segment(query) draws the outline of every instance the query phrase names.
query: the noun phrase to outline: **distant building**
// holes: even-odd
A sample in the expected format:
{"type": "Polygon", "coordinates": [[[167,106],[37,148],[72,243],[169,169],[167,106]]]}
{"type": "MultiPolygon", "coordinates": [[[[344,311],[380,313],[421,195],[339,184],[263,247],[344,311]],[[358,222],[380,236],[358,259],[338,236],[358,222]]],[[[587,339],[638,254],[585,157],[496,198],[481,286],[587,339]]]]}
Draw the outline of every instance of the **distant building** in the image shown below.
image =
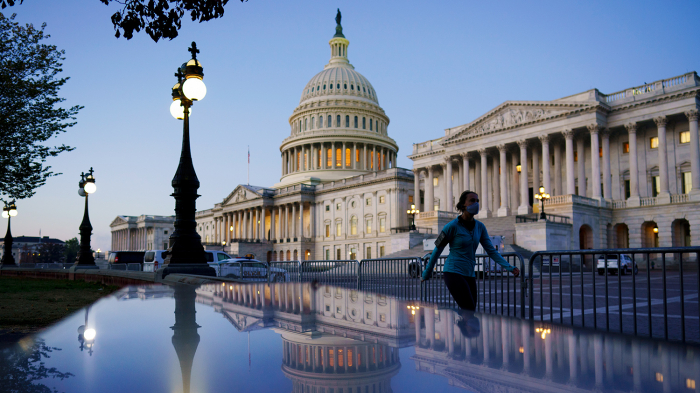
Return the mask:
{"type": "MultiPolygon", "coordinates": [[[[33,261],[33,256],[38,252],[41,245],[46,244],[57,244],[64,245],[64,241],[46,236],[40,237],[26,236],[13,237],[12,253],[16,264],[27,263],[33,261]]],[[[0,259],[4,254],[4,238],[0,238],[0,259]]]]}
{"type": "Polygon", "coordinates": [[[141,251],[157,249],[168,249],[169,238],[174,230],[174,226],[175,216],[169,216],[141,215],[139,216],[117,216],[110,225],[112,237],[111,248],[112,251],[141,251]]]}

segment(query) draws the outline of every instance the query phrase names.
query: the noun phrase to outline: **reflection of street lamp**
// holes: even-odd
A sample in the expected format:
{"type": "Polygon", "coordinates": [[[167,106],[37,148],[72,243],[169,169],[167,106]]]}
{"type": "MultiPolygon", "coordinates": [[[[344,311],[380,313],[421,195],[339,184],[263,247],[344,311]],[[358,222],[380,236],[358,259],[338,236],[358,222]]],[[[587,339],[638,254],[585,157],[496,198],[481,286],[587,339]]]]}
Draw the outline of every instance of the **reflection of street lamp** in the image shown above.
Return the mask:
{"type": "Polygon", "coordinates": [[[419,213],[421,211],[417,209],[416,209],[414,204],[411,204],[411,209],[407,210],[407,214],[411,216],[412,219],[411,224],[409,228],[409,230],[416,230],[415,221],[415,215],[419,213]]]}
{"type": "Polygon", "coordinates": [[[195,288],[190,286],[181,284],[174,287],[175,310],[175,323],[171,328],[173,331],[172,343],[177,355],[180,365],[183,384],[183,392],[190,393],[190,384],[192,365],[196,350],[200,341],[200,337],[196,330],[200,327],[196,322],[196,318],[195,301],[196,297],[195,288]]]}
{"type": "Polygon", "coordinates": [[[2,259],[0,262],[0,266],[6,264],[10,264],[14,265],[15,261],[12,252],[13,239],[12,237],[10,224],[11,218],[17,216],[17,211],[14,199],[13,201],[9,202],[5,202],[5,206],[3,208],[2,217],[8,219],[8,223],[7,230],[4,240],[4,253],[2,259]]]}
{"type": "Polygon", "coordinates": [[[179,165],[171,183],[174,189],[172,196],[176,199],[174,230],[170,237],[168,253],[163,265],[158,274],[163,277],[171,273],[180,273],[215,276],[215,270],[207,265],[205,252],[201,242],[201,236],[197,233],[195,219],[197,192],[200,185],[192,162],[189,131],[189,117],[193,103],[204,98],[206,94],[206,87],[203,82],[203,71],[202,64],[195,58],[199,52],[194,41],[189,49],[193,58],[180,67],[175,75],[179,81],[172,89],[172,95],[173,101],[170,107],[171,114],[177,119],[183,119],[183,141],[179,165]]]}
{"type": "Polygon", "coordinates": [[[78,328],[78,332],[79,334],[78,339],[80,343],[80,350],[83,351],[83,349],[87,348],[88,352],[91,357],[93,350],[94,340],[96,336],[96,330],[93,328],[88,328],[88,316],[90,307],[87,307],[85,313],[85,323],[78,328]]]}
{"type": "Polygon", "coordinates": [[[79,195],[85,197],[85,206],[83,219],[79,228],[80,232],[80,248],[77,255],[75,263],[71,269],[83,269],[98,268],[95,264],[93,255],[90,246],[90,240],[92,228],[89,218],[88,207],[88,195],[94,193],[96,190],[95,180],[92,167],[87,174],[81,172],[81,180],[79,183],[79,195]]]}
{"type": "Polygon", "coordinates": [[[546,217],[544,209],[544,205],[546,200],[550,199],[550,194],[546,193],[544,187],[540,185],[539,189],[539,193],[535,194],[534,198],[541,200],[541,206],[542,206],[540,214],[540,219],[546,220],[546,217]]]}

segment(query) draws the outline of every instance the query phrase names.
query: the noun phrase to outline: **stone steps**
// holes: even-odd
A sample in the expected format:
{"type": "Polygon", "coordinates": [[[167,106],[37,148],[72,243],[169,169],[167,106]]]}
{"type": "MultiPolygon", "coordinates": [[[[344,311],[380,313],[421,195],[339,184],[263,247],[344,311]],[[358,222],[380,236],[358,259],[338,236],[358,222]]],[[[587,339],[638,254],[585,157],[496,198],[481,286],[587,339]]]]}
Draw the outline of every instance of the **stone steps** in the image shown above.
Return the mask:
{"type": "Polygon", "coordinates": [[[515,244],[515,216],[507,216],[505,217],[494,217],[479,219],[477,220],[484,224],[490,236],[504,236],[504,244],[515,244]]]}
{"type": "Polygon", "coordinates": [[[430,251],[424,251],[422,242],[414,246],[409,249],[398,251],[384,256],[383,258],[402,258],[421,257],[430,251]]]}

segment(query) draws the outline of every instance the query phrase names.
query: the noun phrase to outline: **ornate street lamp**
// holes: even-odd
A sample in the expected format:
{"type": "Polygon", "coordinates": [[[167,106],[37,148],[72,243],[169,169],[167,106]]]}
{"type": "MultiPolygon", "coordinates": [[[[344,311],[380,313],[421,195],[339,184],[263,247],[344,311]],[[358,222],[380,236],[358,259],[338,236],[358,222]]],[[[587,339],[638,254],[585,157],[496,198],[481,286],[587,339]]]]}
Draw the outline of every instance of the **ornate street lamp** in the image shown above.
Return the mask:
{"type": "Polygon", "coordinates": [[[85,348],[91,357],[93,350],[94,340],[96,336],[96,329],[88,327],[88,318],[90,307],[89,305],[85,311],[85,323],[78,328],[78,340],[80,344],[79,348],[82,352],[85,348]]]}
{"type": "Polygon", "coordinates": [[[163,267],[157,272],[162,278],[171,273],[180,273],[212,276],[216,275],[215,269],[208,266],[200,235],[196,231],[196,223],[195,219],[197,192],[200,185],[193,166],[190,148],[189,127],[189,116],[194,101],[202,100],[206,94],[206,87],[203,82],[203,69],[201,64],[196,58],[198,50],[194,41],[189,49],[192,55],[192,59],[182,65],[175,74],[178,80],[177,84],[172,88],[173,102],[170,107],[171,114],[177,119],[183,120],[183,141],[179,165],[171,183],[174,189],[172,196],[176,199],[174,230],[170,237],[170,246],[163,267]]]}
{"type": "Polygon", "coordinates": [[[2,217],[8,219],[8,223],[7,230],[4,240],[4,253],[2,259],[0,262],[0,266],[7,264],[8,265],[15,265],[15,260],[12,254],[13,239],[12,237],[10,224],[11,218],[17,216],[17,211],[14,199],[13,201],[9,202],[5,202],[5,206],[3,208],[2,217]]]}
{"type": "Polygon", "coordinates": [[[89,219],[88,206],[88,195],[94,193],[96,190],[95,179],[93,173],[93,168],[91,167],[87,174],[81,172],[81,179],[79,183],[79,187],[78,194],[85,198],[85,206],[83,219],[79,228],[80,232],[80,247],[74,264],[71,268],[71,270],[82,269],[93,269],[98,268],[95,264],[95,260],[91,251],[90,242],[92,227],[89,219]]]}
{"type": "Polygon", "coordinates": [[[419,213],[420,211],[421,210],[415,209],[415,204],[411,204],[411,209],[407,210],[407,214],[410,215],[412,219],[411,224],[409,228],[409,230],[416,230],[415,221],[415,215],[419,213]]]}
{"type": "Polygon", "coordinates": [[[534,198],[535,198],[541,201],[541,205],[542,207],[540,213],[540,219],[546,220],[546,215],[544,209],[544,205],[546,200],[550,199],[550,194],[546,193],[544,187],[540,185],[539,189],[539,193],[534,194],[534,198]]]}

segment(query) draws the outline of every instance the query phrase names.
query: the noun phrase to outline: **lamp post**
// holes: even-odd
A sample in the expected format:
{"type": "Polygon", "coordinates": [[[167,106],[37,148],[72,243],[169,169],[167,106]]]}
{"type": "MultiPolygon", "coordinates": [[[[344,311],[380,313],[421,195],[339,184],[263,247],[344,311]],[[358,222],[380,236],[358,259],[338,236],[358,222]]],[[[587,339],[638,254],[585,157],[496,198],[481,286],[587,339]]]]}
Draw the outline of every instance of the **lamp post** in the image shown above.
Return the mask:
{"type": "Polygon", "coordinates": [[[541,205],[542,207],[540,212],[540,216],[539,218],[543,220],[546,220],[546,215],[544,209],[544,205],[545,201],[549,199],[551,197],[550,194],[546,193],[544,187],[540,185],[539,189],[539,193],[535,194],[534,197],[535,198],[541,201],[541,205]]]}
{"type": "Polygon", "coordinates": [[[196,231],[196,223],[195,219],[197,192],[200,185],[193,166],[190,148],[189,127],[189,117],[193,103],[204,98],[206,94],[206,87],[203,82],[203,69],[201,64],[196,58],[198,50],[194,41],[189,49],[192,55],[192,59],[182,65],[175,74],[178,80],[177,84],[172,88],[172,95],[173,101],[170,107],[170,112],[176,119],[183,120],[183,141],[179,165],[171,183],[174,190],[172,195],[175,199],[175,215],[174,230],[170,237],[170,246],[162,268],[158,270],[158,276],[163,277],[171,273],[179,273],[216,276],[215,270],[208,266],[200,235],[196,231]]]}
{"type": "Polygon", "coordinates": [[[411,209],[407,210],[407,214],[410,215],[412,219],[411,224],[409,227],[409,230],[416,230],[415,221],[415,214],[419,213],[421,211],[417,209],[415,209],[415,204],[411,204],[411,209]]]}
{"type": "Polygon", "coordinates": [[[0,266],[7,264],[10,265],[15,265],[15,260],[12,254],[13,238],[12,238],[10,222],[11,222],[11,217],[17,216],[17,211],[14,199],[13,201],[9,202],[5,202],[5,206],[3,208],[2,217],[8,219],[8,223],[7,230],[4,240],[4,253],[2,259],[0,262],[0,266]]]}
{"type": "Polygon", "coordinates": [[[96,329],[88,327],[88,318],[90,307],[89,305],[85,311],[85,323],[78,328],[78,340],[80,344],[79,349],[82,351],[87,348],[87,350],[90,356],[92,355],[93,351],[94,340],[96,336],[96,329]]]}
{"type": "Polygon", "coordinates": [[[95,264],[95,260],[91,251],[90,242],[92,227],[89,219],[88,206],[88,195],[94,193],[96,190],[95,179],[93,173],[93,168],[91,167],[87,174],[81,172],[81,179],[79,183],[79,187],[78,194],[85,198],[84,216],[79,228],[80,232],[80,247],[74,264],[70,270],[74,271],[77,269],[93,269],[98,268],[95,264]]]}

